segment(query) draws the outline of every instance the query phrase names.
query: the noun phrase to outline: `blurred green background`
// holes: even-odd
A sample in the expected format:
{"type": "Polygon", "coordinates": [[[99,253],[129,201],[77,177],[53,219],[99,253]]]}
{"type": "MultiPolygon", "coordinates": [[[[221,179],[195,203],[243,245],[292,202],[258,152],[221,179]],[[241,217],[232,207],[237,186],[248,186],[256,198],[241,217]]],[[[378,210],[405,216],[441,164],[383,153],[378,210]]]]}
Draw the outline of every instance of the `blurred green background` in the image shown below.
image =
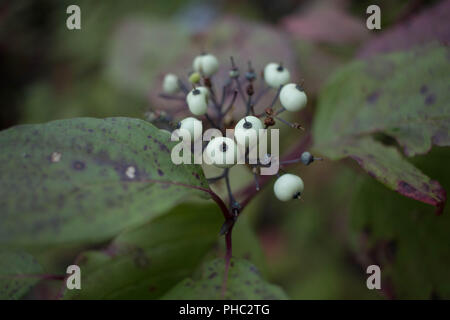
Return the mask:
{"type": "MultiPolygon", "coordinates": [[[[0,129],[5,129],[18,124],[39,123],[62,118],[122,116],[144,118],[145,111],[166,108],[152,96],[157,90],[161,76],[183,60],[188,70],[191,63],[180,58],[185,52],[195,54],[200,36],[212,30],[218,34],[206,44],[209,51],[242,47],[236,40],[212,26],[219,22],[225,29],[236,19],[253,28],[256,35],[247,35],[245,40],[250,42],[247,53],[258,54],[258,50],[251,50],[253,40],[264,41],[268,31],[258,33],[261,27],[271,31],[268,42],[278,34],[284,39],[273,52],[264,54],[264,61],[277,54],[289,58],[297,79],[304,79],[309,96],[308,110],[299,117],[303,124],[314,117],[317,95],[333,71],[354,59],[361,48],[378,35],[435,5],[440,1],[376,1],[382,9],[383,30],[370,32],[365,27],[365,8],[374,1],[303,1],[287,0],[219,1],[163,0],[141,1],[1,1],[0,6],[0,55],[1,87],[0,129]],[[66,28],[66,7],[71,4],[80,5],[82,29],[71,31],[66,28]],[[333,19],[339,20],[338,28],[332,24],[333,19]]],[[[280,203],[273,198],[271,184],[253,200],[238,223],[234,235],[234,255],[248,259],[258,267],[270,282],[280,285],[291,299],[373,299],[396,298],[450,298],[449,209],[441,216],[435,216],[433,207],[402,196],[369,177],[353,160],[334,161],[318,162],[307,168],[299,164],[289,171],[301,175],[306,184],[304,202],[280,203]],[[365,268],[371,264],[381,265],[383,278],[381,291],[367,289],[365,268]]],[[[450,152],[445,148],[434,147],[429,154],[410,158],[411,162],[433,179],[437,179],[446,190],[450,190],[450,152]]],[[[242,172],[235,172],[232,176],[234,188],[245,185],[253,178],[248,174],[243,178],[242,172]]],[[[283,142],[287,146],[298,137],[288,131],[283,142]]],[[[223,254],[223,242],[220,238],[212,256],[223,254]]]]}

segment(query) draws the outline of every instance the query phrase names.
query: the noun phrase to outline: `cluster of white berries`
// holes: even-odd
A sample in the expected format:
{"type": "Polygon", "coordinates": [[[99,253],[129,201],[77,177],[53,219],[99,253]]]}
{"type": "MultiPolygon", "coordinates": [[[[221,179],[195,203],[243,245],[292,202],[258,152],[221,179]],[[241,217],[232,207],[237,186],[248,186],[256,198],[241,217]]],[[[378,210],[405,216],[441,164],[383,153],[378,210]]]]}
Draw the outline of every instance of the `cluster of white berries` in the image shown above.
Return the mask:
{"type": "MultiPolygon", "coordinates": [[[[186,94],[185,100],[191,113],[196,116],[208,116],[208,107],[214,96],[211,87],[211,78],[219,69],[219,61],[214,55],[204,53],[195,58],[192,65],[194,71],[189,78],[193,88],[188,91],[178,77],[173,74],[167,74],[164,79],[162,88],[165,94],[172,95],[182,91],[186,94]],[[201,79],[205,80],[203,86],[199,85],[201,79]]],[[[270,107],[270,112],[266,111],[271,121],[261,121],[259,117],[255,115],[252,109],[253,115],[248,114],[236,123],[234,130],[234,139],[223,137],[213,138],[207,145],[205,150],[212,164],[217,167],[227,169],[235,165],[242,154],[242,149],[250,148],[249,130],[254,130],[257,138],[259,130],[274,124],[272,116],[274,113],[270,107]]],[[[297,112],[307,105],[307,97],[301,85],[294,83],[290,83],[290,71],[280,63],[273,62],[266,65],[263,72],[264,80],[268,87],[276,89],[282,109],[276,113],[274,117],[283,111],[297,112]]],[[[274,192],[277,198],[282,201],[300,198],[304,188],[302,178],[292,174],[283,174],[275,181],[274,192]]],[[[196,140],[201,138],[202,131],[194,130],[195,126],[201,126],[203,122],[193,117],[187,117],[179,122],[178,127],[187,130],[191,135],[191,139],[196,140]]],[[[249,62],[249,70],[245,76],[252,90],[247,89],[248,96],[254,95],[252,83],[256,76],[249,62]]],[[[229,74],[231,81],[235,80],[239,86],[239,72],[232,59],[232,68],[229,74]]],[[[311,163],[313,158],[310,153],[303,153],[300,161],[306,164],[311,163]]],[[[243,95],[242,90],[238,87],[240,95],[243,95]]],[[[223,111],[219,109],[219,115],[223,111]]],[[[281,119],[279,119],[283,122],[288,123],[281,119]]]]}

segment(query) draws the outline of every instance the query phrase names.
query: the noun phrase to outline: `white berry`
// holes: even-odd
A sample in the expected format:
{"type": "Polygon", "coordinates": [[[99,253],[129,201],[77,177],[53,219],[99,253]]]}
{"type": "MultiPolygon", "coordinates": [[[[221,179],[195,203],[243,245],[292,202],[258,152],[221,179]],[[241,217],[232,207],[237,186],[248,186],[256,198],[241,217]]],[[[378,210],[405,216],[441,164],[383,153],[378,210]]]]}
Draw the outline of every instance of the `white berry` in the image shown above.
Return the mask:
{"type": "Polygon", "coordinates": [[[177,76],[173,74],[166,74],[163,81],[163,91],[168,94],[173,94],[179,91],[179,81],[177,76]]]}
{"type": "Polygon", "coordinates": [[[270,87],[277,88],[289,82],[290,78],[290,74],[287,68],[277,63],[270,63],[265,67],[264,72],[264,78],[266,82],[270,87]]]}
{"type": "Polygon", "coordinates": [[[283,107],[287,110],[292,112],[301,110],[306,105],[307,101],[307,97],[305,93],[302,88],[298,85],[294,83],[290,83],[285,85],[284,85],[280,92],[280,101],[283,107]]]}
{"type": "Polygon", "coordinates": [[[216,73],[219,67],[219,63],[217,58],[213,55],[211,54],[203,54],[201,55],[196,57],[193,62],[193,67],[194,71],[198,72],[205,77],[209,77],[216,73]]]}
{"type": "Polygon", "coordinates": [[[205,150],[206,156],[213,165],[220,168],[228,168],[234,166],[237,162],[238,157],[239,159],[239,152],[238,147],[235,142],[231,139],[226,137],[216,137],[209,142],[205,150]]]}
{"type": "Polygon", "coordinates": [[[189,109],[193,114],[198,116],[203,115],[207,112],[208,104],[208,98],[204,91],[200,89],[197,88],[190,91],[187,96],[186,99],[189,109]]]}
{"type": "Polygon", "coordinates": [[[191,140],[195,141],[201,137],[202,135],[202,122],[199,120],[193,117],[188,117],[180,121],[179,125],[179,129],[183,129],[186,130],[190,133],[191,139],[191,140]]]}
{"type": "Polygon", "coordinates": [[[275,195],[279,200],[284,201],[288,201],[292,199],[296,199],[300,197],[304,189],[304,185],[303,180],[299,177],[295,175],[291,174],[284,174],[279,177],[276,181],[274,185],[274,191],[275,195]]]}
{"type": "Polygon", "coordinates": [[[248,147],[251,141],[252,143],[251,147],[258,141],[259,129],[263,129],[263,125],[260,119],[254,116],[246,116],[239,121],[236,125],[234,134],[236,139],[237,144],[243,146],[248,147]],[[253,131],[256,139],[255,138],[254,142],[249,138],[254,134],[248,131],[253,131]]]}
{"type": "Polygon", "coordinates": [[[199,86],[195,88],[199,90],[202,92],[202,93],[206,95],[207,99],[211,98],[210,97],[210,90],[206,87],[202,86],[199,86]]]}

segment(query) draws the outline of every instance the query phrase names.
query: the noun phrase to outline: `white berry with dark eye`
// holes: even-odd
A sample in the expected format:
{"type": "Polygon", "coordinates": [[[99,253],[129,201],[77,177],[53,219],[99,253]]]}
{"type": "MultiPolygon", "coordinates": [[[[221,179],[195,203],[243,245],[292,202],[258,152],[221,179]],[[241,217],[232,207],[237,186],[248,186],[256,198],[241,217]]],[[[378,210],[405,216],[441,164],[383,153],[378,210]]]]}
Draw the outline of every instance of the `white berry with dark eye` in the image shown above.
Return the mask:
{"type": "Polygon", "coordinates": [[[283,86],[280,92],[280,101],[282,106],[288,111],[294,112],[300,110],[305,107],[307,101],[307,97],[302,87],[294,83],[290,83],[283,86]]]}
{"type": "Polygon", "coordinates": [[[298,176],[292,174],[284,174],[277,179],[274,185],[274,191],[275,195],[279,200],[284,201],[288,201],[294,199],[299,199],[304,189],[304,184],[302,179],[298,176]]]}
{"type": "Polygon", "coordinates": [[[238,148],[236,144],[232,139],[225,137],[217,137],[209,142],[205,150],[206,154],[210,161],[212,165],[221,168],[230,168],[236,164],[240,154],[238,148]]]}
{"type": "Polygon", "coordinates": [[[263,128],[263,124],[260,119],[254,116],[247,116],[243,118],[236,124],[234,133],[237,144],[243,146],[248,147],[252,141],[252,145],[257,143],[258,139],[259,130],[263,128]],[[254,140],[252,140],[251,135],[254,135],[254,140]]]}
{"type": "Polygon", "coordinates": [[[208,100],[210,97],[210,91],[207,87],[201,86],[197,86],[196,89],[200,90],[206,97],[208,100]]]}
{"type": "Polygon", "coordinates": [[[201,55],[196,57],[193,62],[193,69],[197,72],[201,74],[203,76],[207,78],[211,77],[212,75],[216,73],[219,67],[219,63],[217,58],[214,55],[210,54],[203,54],[201,55]]]}
{"type": "Polygon", "coordinates": [[[278,88],[282,85],[284,85],[290,81],[290,73],[287,68],[282,65],[283,64],[275,63],[270,63],[265,67],[264,72],[264,79],[267,84],[271,87],[274,88],[278,88]]]}
{"type": "Polygon", "coordinates": [[[177,76],[173,74],[166,74],[163,81],[163,91],[168,94],[172,94],[177,93],[180,89],[179,84],[179,80],[177,76]]]}
{"type": "Polygon", "coordinates": [[[189,92],[186,98],[186,102],[187,102],[189,109],[193,114],[198,116],[203,115],[207,112],[208,104],[208,97],[202,89],[196,88],[189,92]]]}
{"type": "Polygon", "coordinates": [[[187,130],[190,134],[191,138],[191,140],[195,141],[201,137],[202,135],[202,122],[199,120],[193,117],[187,117],[179,122],[178,128],[183,130],[187,130]]]}

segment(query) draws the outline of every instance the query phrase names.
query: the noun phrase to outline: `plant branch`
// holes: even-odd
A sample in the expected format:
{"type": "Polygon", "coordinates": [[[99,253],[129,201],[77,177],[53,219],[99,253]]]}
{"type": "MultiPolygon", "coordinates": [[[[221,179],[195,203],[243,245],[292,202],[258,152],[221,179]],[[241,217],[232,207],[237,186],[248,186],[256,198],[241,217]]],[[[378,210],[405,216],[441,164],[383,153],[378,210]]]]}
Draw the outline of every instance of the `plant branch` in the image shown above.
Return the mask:
{"type": "Polygon", "coordinates": [[[160,97],[167,100],[174,100],[185,101],[185,97],[169,95],[161,93],[160,92],[159,97],[160,97]]]}
{"type": "Polygon", "coordinates": [[[226,244],[225,265],[224,279],[223,280],[221,294],[222,298],[224,298],[227,288],[227,283],[228,279],[229,271],[232,255],[232,229],[233,225],[228,231],[225,237],[226,244]]]}
{"type": "Polygon", "coordinates": [[[229,112],[234,104],[237,97],[238,91],[234,90],[232,98],[228,106],[222,114],[225,115],[229,112]]]}
{"type": "MultiPolygon", "coordinates": [[[[288,153],[288,154],[284,156],[280,163],[296,157],[300,154],[308,149],[311,144],[312,140],[310,132],[288,153]]],[[[258,192],[255,188],[253,182],[246,187],[237,193],[237,198],[241,198],[244,199],[240,202],[241,206],[241,212],[246,206],[254,197],[258,192]]],[[[261,189],[273,176],[267,175],[262,175],[259,180],[259,185],[261,189]]]]}

